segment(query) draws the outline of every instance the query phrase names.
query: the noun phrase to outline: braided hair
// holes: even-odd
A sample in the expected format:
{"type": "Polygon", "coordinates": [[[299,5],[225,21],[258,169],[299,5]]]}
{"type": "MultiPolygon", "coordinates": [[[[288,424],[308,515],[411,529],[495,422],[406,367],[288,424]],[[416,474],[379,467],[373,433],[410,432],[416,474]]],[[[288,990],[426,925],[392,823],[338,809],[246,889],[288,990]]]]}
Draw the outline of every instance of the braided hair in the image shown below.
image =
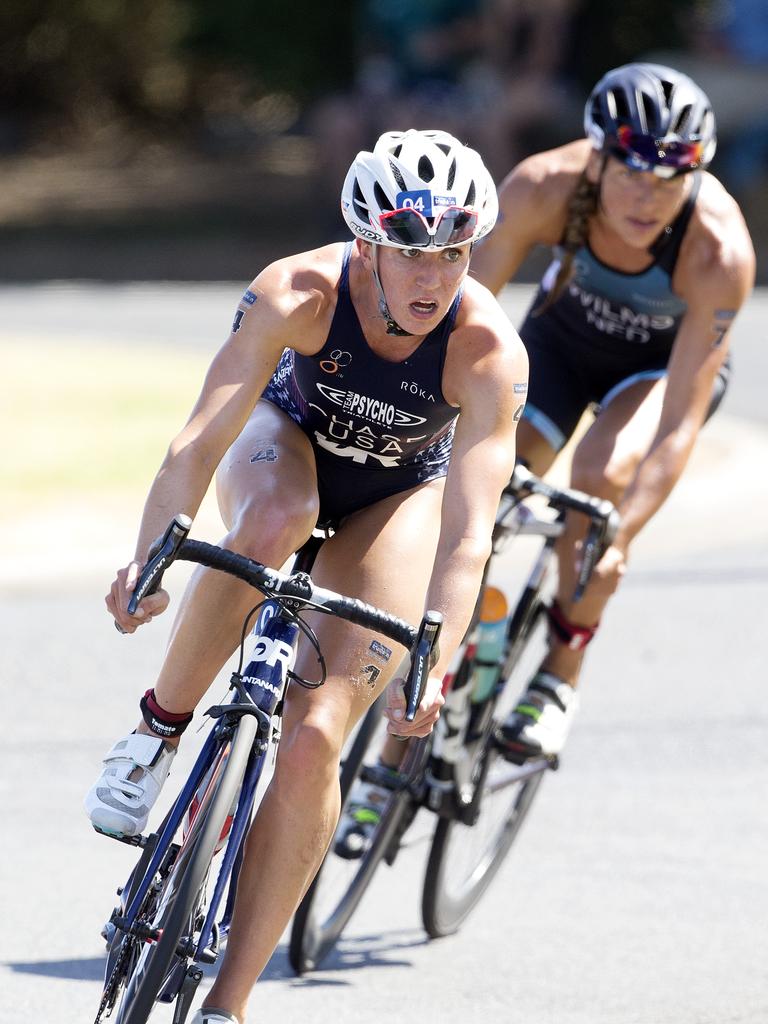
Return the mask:
{"type": "Polygon", "coordinates": [[[588,180],[586,168],[581,174],[568,203],[566,221],[560,245],[562,252],[560,265],[553,284],[541,303],[533,312],[534,317],[540,315],[555,303],[567,285],[573,274],[573,262],[576,252],[583,246],[587,239],[590,219],[598,210],[602,169],[597,183],[588,180]]]}

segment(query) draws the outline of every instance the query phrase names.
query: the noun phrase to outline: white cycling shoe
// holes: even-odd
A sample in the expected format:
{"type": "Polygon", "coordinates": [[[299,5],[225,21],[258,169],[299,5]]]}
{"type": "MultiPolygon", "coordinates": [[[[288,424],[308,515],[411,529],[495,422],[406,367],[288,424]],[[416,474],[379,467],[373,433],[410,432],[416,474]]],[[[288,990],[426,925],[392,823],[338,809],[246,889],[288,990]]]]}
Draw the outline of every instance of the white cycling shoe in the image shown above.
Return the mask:
{"type": "Polygon", "coordinates": [[[201,1008],[194,1016],[189,1024],[239,1024],[238,1018],[227,1011],[211,1008],[201,1008]]]}
{"type": "Polygon", "coordinates": [[[117,836],[136,836],[144,830],[151,810],[168,775],[176,749],[161,738],[143,734],[133,733],[114,745],[104,759],[102,774],[85,797],[85,808],[95,828],[117,836]]]}
{"type": "Polygon", "coordinates": [[[512,761],[519,763],[532,757],[553,757],[562,751],[578,705],[577,693],[571,686],[549,672],[541,671],[535,675],[508,718],[496,732],[496,739],[505,757],[512,761]]]}

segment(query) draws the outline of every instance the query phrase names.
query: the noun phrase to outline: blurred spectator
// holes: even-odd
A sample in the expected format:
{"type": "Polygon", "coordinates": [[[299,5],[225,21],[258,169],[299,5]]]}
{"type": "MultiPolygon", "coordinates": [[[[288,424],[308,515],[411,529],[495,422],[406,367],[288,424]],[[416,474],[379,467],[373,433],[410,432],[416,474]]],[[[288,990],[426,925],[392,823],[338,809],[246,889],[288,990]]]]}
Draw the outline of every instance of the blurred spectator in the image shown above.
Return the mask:
{"type": "Polygon", "coordinates": [[[358,10],[358,60],[354,84],[350,93],[326,97],[313,111],[312,128],[319,147],[319,176],[321,188],[334,195],[355,153],[384,131],[411,127],[443,129],[470,142],[468,129],[481,112],[465,84],[468,68],[481,54],[482,26],[479,9],[480,0],[361,0],[358,10]]]}
{"type": "Polygon", "coordinates": [[[480,125],[482,135],[476,142],[487,164],[498,178],[528,153],[562,143],[581,127],[581,90],[570,81],[569,74],[571,28],[583,0],[484,0],[484,38],[487,66],[489,103],[480,125]]]}
{"type": "Polygon", "coordinates": [[[354,153],[385,130],[410,128],[443,128],[479,150],[495,177],[501,175],[530,149],[561,142],[580,124],[581,109],[565,76],[570,21],[583,0],[362,0],[359,7],[358,60],[354,86],[349,93],[327,97],[314,109],[312,128],[319,150],[318,178],[322,189],[333,194],[354,153]]]}
{"type": "Polygon", "coordinates": [[[690,75],[707,93],[715,113],[721,145],[716,161],[719,175],[737,198],[743,200],[754,186],[761,187],[768,172],[768,3],[764,0],[716,0],[701,12],[692,25],[690,52],[654,52],[643,58],[671,65],[690,75]]]}

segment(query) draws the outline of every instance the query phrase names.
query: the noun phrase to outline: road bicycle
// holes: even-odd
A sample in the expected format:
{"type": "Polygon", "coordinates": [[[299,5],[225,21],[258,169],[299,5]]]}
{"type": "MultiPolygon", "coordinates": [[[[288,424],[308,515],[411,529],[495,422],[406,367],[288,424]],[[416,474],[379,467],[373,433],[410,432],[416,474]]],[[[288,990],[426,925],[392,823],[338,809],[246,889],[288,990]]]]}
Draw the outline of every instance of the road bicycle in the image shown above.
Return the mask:
{"type": "Polygon", "coordinates": [[[422,892],[422,920],[431,939],[454,933],[479,901],[510,850],[546,773],[558,767],[558,757],[539,757],[513,764],[503,755],[495,739],[496,730],[537,665],[545,647],[547,631],[546,607],[553,584],[556,539],[563,533],[566,512],[576,512],[589,519],[574,598],[579,599],[602,552],[610,544],[618,526],[618,514],[611,503],[569,488],[557,489],[518,465],[501,499],[495,523],[492,551],[471,625],[443,682],[446,702],[432,735],[410,742],[397,772],[383,768],[378,759],[382,743],[381,709],[375,706],[368,712],[341,766],[342,806],[339,828],[313,883],[293,918],[289,949],[290,963],[298,975],[318,967],[336,944],[382,861],[393,865],[407,830],[422,807],[436,816],[422,892]],[[498,557],[512,538],[528,535],[542,540],[508,623],[501,654],[492,664],[482,658],[478,642],[483,595],[498,557]],[[356,779],[390,792],[362,852],[352,856],[344,839],[345,809],[356,779]],[[536,500],[544,499],[546,506],[536,510],[536,500]]]}
{"type": "Polygon", "coordinates": [[[248,615],[243,627],[238,667],[231,677],[231,702],[211,707],[206,713],[213,723],[191,773],[157,831],[137,837],[110,836],[139,848],[141,852],[102,933],[107,943],[105,982],[94,1024],[115,1013],[116,1024],[145,1024],[157,1003],[174,1003],[173,1024],[184,1024],[205,966],[215,964],[229,929],[244,840],[251,820],[260,779],[275,765],[286,687],[297,683],[311,688],[323,684],[326,665],[314,631],[300,614],[309,610],[333,615],[377,632],[403,646],[412,656],[406,682],[406,719],[412,721],[423,695],[429,670],[435,659],[442,618],[437,612],[425,612],[419,628],[361,601],[317,587],[308,574],[323,538],[315,534],[298,553],[290,576],[228,550],[186,538],[192,520],[178,515],[157,545],[139,579],[128,609],[132,615],[141,599],[159,586],[162,575],[175,559],[193,561],[242,579],[267,596],[248,615]],[[302,679],[291,670],[301,634],[314,646],[320,668],[318,680],[302,679]],[[246,636],[255,615],[250,658],[244,671],[246,636]]]}

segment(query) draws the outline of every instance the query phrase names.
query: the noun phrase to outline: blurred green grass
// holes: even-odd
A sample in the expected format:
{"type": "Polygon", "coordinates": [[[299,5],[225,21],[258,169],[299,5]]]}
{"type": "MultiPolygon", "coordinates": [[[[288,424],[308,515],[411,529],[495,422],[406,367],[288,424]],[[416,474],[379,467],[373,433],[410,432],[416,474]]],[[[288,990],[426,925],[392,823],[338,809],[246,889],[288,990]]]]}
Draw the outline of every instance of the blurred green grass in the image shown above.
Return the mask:
{"type": "Polygon", "coordinates": [[[0,403],[0,436],[4,439],[0,473],[6,511],[29,502],[49,502],[126,493],[146,493],[171,439],[186,420],[201,386],[209,355],[185,351],[154,349],[144,344],[117,347],[95,344],[58,344],[42,339],[1,340],[2,396],[0,403]]]}

